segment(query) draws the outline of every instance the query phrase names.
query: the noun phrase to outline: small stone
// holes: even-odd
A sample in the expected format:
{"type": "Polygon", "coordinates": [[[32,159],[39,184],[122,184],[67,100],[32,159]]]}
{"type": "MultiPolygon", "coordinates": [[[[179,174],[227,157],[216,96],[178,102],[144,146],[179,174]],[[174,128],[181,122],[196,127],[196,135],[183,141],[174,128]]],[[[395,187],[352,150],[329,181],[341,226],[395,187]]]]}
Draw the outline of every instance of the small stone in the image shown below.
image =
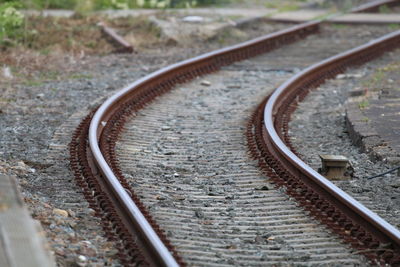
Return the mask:
{"type": "Polygon", "coordinates": [[[45,95],[42,93],[40,93],[36,95],[36,98],[41,99],[43,99],[45,95]]]}
{"type": "Polygon", "coordinates": [[[64,217],[68,217],[68,212],[65,210],[55,208],[54,210],[53,208],[53,213],[60,216],[64,217]]]}
{"type": "Polygon", "coordinates": [[[183,18],[182,19],[183,22],[190,22],[195,23],[204,22],[205,18],[204,20],[204,17],[191,15],[192,16],[187,16],[183,18]]]}
{"type": "Polygon", "coordinates": [[[255,238],[255,243],[262,243],[264,240],[265,239],[261,236],[257,235],[255,238]]]}
{"type": "Polygon", "coordinates": [[[275,245],[271,247],[270,250],[281,250],[281,247],[277,245],[275,245]]]}
{"type": "Polygon", "coordinates": [[[76,216],[76,213],[70,209],[68,209],[68,212],[69,216],[74,217],[76,216]]]}
{"type": "Polygon", "coordinates": [[[364,75],[361,73],[356,73],[354,74],[338,74],[336,77],[336,79],[345,79],[358,78],[362,78],[364,75]]]}
{"type": "Polygon", "coordinates": [[[183,196],[175,196],[174,199],[178,201],[186,200],[185,199],[185,197],[183,196]]]}
{"type": "Polygon", "coordinates": [[[12,167],[14,168],[12,169],[23,170],[27,169],[27,165],[22,161],[18,161],[16,166],[12,167]]]}
{"type": "Polygon", "coordinates": [[[10,67],[6,66],[4,66],[3,69],[3,77],[7,78],[8,79],[13,79],[14,75],[13,77],[10,67]]]}
{"type": "Polygon", "coordinates": [[[108,257],[112,258],[116,258],[118,254],[119,251],[115,249],[110,249],[112,250],[106,250],[105,255],[108,257]]]}
{"type": "Polygon", "coordinates": [[[65,255],[65,251],[61,248],[55,248],[55,254],[59,255],[60,256],[64,256],[65,255]]]}
{"type": "Polygon", "coordinates": [[[87,257],[83,256],[84,255],[79,255],[77,259],[77,262],[76,263],[80,266],[85,266],[87,262],[87,257]]]}
{"type": "Polygon", "coordinates": [[[270,189],[266,186],[262,186],[261,188],[255,188],[255,190],[262,190],[266,191],[270,189]]]}
{"type": "Polygon", "coordinates": [[[50,209],[51,207],[52,206],[47,203],[42,203],[44,207],[50,209]]]}
{"type": "Polygon", "coordinates": [[[95,210],[91,208],[88,208],[86,209],[89,214],[90,215],[94,216],[96,213],[96,211],[95,210]]]}
{"type": "Polygon", "coordinates": [[[199,209],[195,211],[195,216],[200,219],[204,218],[204,212],[199,209]]]}
{"type": "Polygon", "coordinates": [[[209,86],[212,84],[208,81],[204,80],[201,82],[201,85],[205,86],[209,86]]]}

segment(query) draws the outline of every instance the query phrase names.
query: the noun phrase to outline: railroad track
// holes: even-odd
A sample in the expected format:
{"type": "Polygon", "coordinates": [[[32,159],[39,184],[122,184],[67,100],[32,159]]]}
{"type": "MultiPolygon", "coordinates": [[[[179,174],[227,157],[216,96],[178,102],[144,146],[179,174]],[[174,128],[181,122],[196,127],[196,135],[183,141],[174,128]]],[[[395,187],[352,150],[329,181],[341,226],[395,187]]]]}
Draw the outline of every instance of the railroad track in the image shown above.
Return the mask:
{"type": "Polygon", "coordinates": [[[249,125],[247,134],[253,156],[260,161],[260,167],[279,185],[285,186],[288,194],[295,198],[314,216],[340,235],[354,247],[366,251],[365,255],[381,264],[400,264],[400,236],[398,230],[364,207],[300,160],[291,144],[288,129],[288,125],[291,113],[295,110],[297,103],[302,100],[310,90],[317,87],[327,79],[335,77],[339,73],[343,72],[347,67],[364,63],[397,46],[400,39],[399,31],[379,39],[311,66],[293,77],[282,85],[270,96],[260,106],[254,115],[249,125]],[[388,248],[382,244],[391,244],[388,248]]]}
{"type": "MultiPolygon", "coordinates": [[[[83,188],[85,196],[90,205],[103,220],[103,227],[110,239],[115,239],[120,252],[120,256],[122,264],[165,265],[172,266],[185,264],[152,217],[139,196],[140,192],[134,191],[121,170],[116,155],[117,140],[120,136],[122,130],[129,117],[136,114],[156,97],[165,93],[177,84],[186,82],[204,74],[211,73],[235,62],[258,55],[303,38],[318,31],[320,22],[310,22],[259,38],[239,45],[213,52],[170,66],[134,83],[112,97],[94,113],[88,115],[78,128],[70,145],[71,163],[78,184],[83,188]]],[[[271,142],[281,143],[274,138],[268,144],[263,136],[263,104],[248,127],[248,136],[253,155],[259,160],[266,173],[279,185],[285,185],[290,195],[298,200],[318,218],[331,227],[353,246],[366,251],[366,255],[376,262],[395,264],[398,260],[398,232],[378,219],[371,219],[372,215],[362,207],[344,202],[348,197],[338,192],[342,199],[333,203],[327,203],[320,189],[315,189],[313,182],[305,181],[293,176],[293,171],[286,172],[280,165],[282,161],[271,142]],[[357,218],[359,210],[369,215],[369,221],[361,222],[357,218]],[[318,209],[312,206],[309,201],[317,202],[318,209]],[[340,223],[332,223],[331,218],[335,218],[340,223]],[[348,213],[348,206],[355,208],[348,213]],[[275,160],[268,154],[276,155],[275,160]],[[322,215],[330,217],[321,219],[322,215]],[[334,206],[337,202],[341,205],[334,206]]],[[[378,55],[382,50],[376,48],[389,48],[398,43],[398,32],[381,41],[387,42],[382,47],[379,41],[362,49],[363,61],[378,55]]],[[[275,126],[279,133],[272,137],[281,135],[290,148],[287,132],[287,123],[294,106],[283,112],[283,120],[278,119],[279,124],[275,126]]],[[[344,70],[349,62],[343,63],[332,59],[338,68],[326,75],[326,69],[321,68],[325,74],[323,79],[317,78],[316,71],[311,79],[318,79],[306,87],[311,88],[327,78],[344,70]]],[[[310,78],[306,76],[299,79],[308,83],[310,78]]],[[[289,100],[297,99],[292,91],[289,100]]],[[[202,212],[198,211],[195,216],[203,217],[202,212]]],[[[270,97],[281,99],[275,93],[270,97]]],[[[267,121],[265,125],[272,124],[267,121]]],[[[289,102],[284,102],[284,107],[289,102]]],[[[273,104],[274,110],[278,109],[273,104]]],[[[351,64],[355,59],[351,58],[351,64]]],[[[282,199],[280,204],[286,201],[282,199]]]]}

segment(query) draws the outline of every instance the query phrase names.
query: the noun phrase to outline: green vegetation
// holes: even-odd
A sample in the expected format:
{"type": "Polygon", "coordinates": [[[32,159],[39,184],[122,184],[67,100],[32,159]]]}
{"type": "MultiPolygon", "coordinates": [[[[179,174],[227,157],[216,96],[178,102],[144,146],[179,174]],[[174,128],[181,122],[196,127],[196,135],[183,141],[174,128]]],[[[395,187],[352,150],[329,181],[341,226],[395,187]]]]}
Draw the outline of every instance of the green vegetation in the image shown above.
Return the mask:
{"type": "Polygon", "coordinates": [[[363,117],[362,120],[364,123],[368,123],[369,122],[369,118],[367,117],[363,117]]]}
{"type": "Polygon", "coordinates": [[[394,24],[390,24],[388,25],[389,29],[393,30],[397,30],[400,29],[400,24],[392,23],[394,24]]]}
{"type": "Polygon", "coordinates": [[[384,84],[388,74],[392,72],[397,73],[399,72],[400,68],[400,63],[396,62],[387,65],[381,68],[378,68],[369,79],[363,82],[363,86],[372,90],[381,88],[383,84],[384,84]]]}
{"type": "Polygon", "coordinates": [[[305,2],[305,0],[292,0],[280,1],[276,0],[274,1],[269,1],[264,5],[268,8],[270,8],[277,9],[279,13],[280,12],[294,11],[299,9],[300,6],[299,5],[300,2],[305,2]]]}
{"type": "MultiPolygon", "coordinates": [[[[37,73],[38,74],[31,78],[27,78],[24,82],[23,81],[24,85],[34,87],[43,85],[46,81],[57,80],[61,75],[62,74],[58,71],[54,71],[48,70],[50,71],[44,71],[37,73]]],[[[21,77],[24,78],[26,77],[21,77]]]]}
{"type": "Polygon", "coordinates": [[[332,23],[332,27],[339,30],[339,29],[343,29],[348,28],[348,25],[342,24],[338,24],[334,23],[333,25],[332,23]]]}
{"type": "Polygon", "coordinates": [[[18,4],[15,2],[8,2],[6,3],[0,4],[0,46],[2,45],[13,44],[13,40],[21,38],[24,34],[23,28],[24,20],[24,15],[17,10],[18,4]]]}
{"type": "MultiPolygon", "coordinates": [[[[222,3],[226,3],[230,0],[219,1],[221,0],[22,0],[18,1],[12,1],[24,8],[43,9],[71,9],[80,12],[85,12],[94,10],[111,9],[145,8],[176,8],[189,7],[213,5],[218,5],[222,3]]],[[[6,0],[0,0],[0,4],[11,2],[6,0]]]]}
{"type": "Polygon", "coordinates": [[[89,74],[75,73],[77,74],[72,74],[67,77],[70,79],[92,79],[93,77],[93,76],[89,74]]]}
{"type": "Polygon", "coordinates": [[[390,9],[387,5],[383,5],[379,7],[379,13],[384,13],[382,14],[390,13],[390,9]]]}
{"type": "Polygon", "coordinates": [[[361,101],[358,105],[360,109],[364,109],[368,107],[369,105],[369,101],[368,100],[364,100],[362,101],[361,101]]]}

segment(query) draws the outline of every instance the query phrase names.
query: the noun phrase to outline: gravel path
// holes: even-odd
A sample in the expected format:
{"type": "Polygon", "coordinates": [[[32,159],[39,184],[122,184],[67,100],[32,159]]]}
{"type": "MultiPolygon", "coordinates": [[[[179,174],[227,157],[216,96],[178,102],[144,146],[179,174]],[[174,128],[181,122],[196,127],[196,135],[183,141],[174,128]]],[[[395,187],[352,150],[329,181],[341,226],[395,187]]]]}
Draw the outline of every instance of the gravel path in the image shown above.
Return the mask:
{"type": "Polygon", "coordinates": [[[345,103],[351,90],[364,87],[365,78],[374,74],[377,68],[381,68],[393,62],[399,62],[400,56],[400,51],[397,50],[358,68],[349,69],[344,75],[339,75],[337,79],[330,80],[308,95],[293,115],[290,125],[290,134],[292,142],[296,149],[302,156],[303,160],[316,170],[321,166],[319,154],[345,155],[349,160],[354,170],[352,179],[347,181],[336,181],[335,184],[392,224],[400,229],[400,200],[399,196],[400,180],[395,172],[388,175],[370,180],[365,178],[387,171],[392,168],[392,165],[383,161],[371,162],[369,154],[362,153],[358,147],[353,146],[348,134],[345,122],[345,103]]]}
{"type": "Polygon", "coordinates": [[[118,143],[117,150],[120,166],[134,189],[142,198],[147,207],[189,265],[213,266],[285,264],[289,265],[308,264],[365,264],[362,258],[353,255],[349,249],[328,233],[326,229],[307,217],[301,209],[280,190],[274,190],[259,171],[256,164],[248,157],[244,134],[247,119],[259,101],[273,89],[300,69],[314,62],[364,42],[375,36],[381,35],[387,29],[368,27],[368,33],[361,27],[338,30],[326,26],[318,36],[311,36],[306,40],[280,49],[269,54],[235,64],[216,73],[181,86],[166,94],[138,113],[125,127],[126,132],[118,143]]]}

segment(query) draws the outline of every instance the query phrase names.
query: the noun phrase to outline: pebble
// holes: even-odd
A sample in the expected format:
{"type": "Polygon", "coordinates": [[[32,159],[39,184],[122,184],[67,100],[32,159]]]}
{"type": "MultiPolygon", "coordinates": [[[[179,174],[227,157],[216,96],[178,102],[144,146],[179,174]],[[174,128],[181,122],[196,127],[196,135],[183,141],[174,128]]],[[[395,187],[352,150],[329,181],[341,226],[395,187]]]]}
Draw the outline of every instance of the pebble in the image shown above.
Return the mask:
{"type": "Polygon", "coordinates": [[[204,80],[201,82],[201,85],[205,86],[209,86],[212,84],[208,81],[204,80]]]}
{"type": "Polygon", "coordinates": [[[60,216],[64,217],[68,217],[68,212],[65,210],[55,208],[54,210],[53,208],[53,213],[60,216]]]}
{"type": "Polygon", "coordinates": [[[84,267],[82,266],[86,266],[87,261],[87,257],[83,256],[84,255],[79,255],[77,259],[77,262],[76,262],[78,265],[84,267]]]}
{"type": "Polygon", "coordinates": [[[195,216],[200,219],[204,218],[204,212],[199,209],[195,211],[195,216]]]}
{"type": "Polygon", "coordinates": [[[36,98],[41,99],[43,99],[45,95],[46,94],[40,93],[36,95],[36,98]]]}
{"type": "Polygon", "coordinates": [[[169,126],[162,126],[161,129],[162,131],[166,131],[171,130],[171,127],[169,126]]]}

